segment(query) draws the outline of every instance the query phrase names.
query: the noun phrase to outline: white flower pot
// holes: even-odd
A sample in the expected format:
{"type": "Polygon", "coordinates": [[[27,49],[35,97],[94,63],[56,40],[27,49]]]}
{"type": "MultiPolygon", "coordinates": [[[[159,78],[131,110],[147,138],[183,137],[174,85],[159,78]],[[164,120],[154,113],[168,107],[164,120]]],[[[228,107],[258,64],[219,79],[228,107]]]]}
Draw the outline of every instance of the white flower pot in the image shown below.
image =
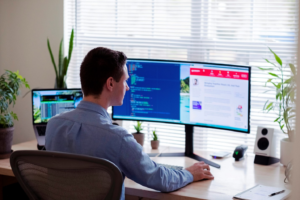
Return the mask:
{"type": "Polygon", "coordinates": [[[293,155],[292,149],[293,151],[293,142],[290,142],[288,138],[283,138],[280,142],[281,145],[280,150],[280,163],[284,165],[285,166],[287,166],[290,161],[292,161],[293,156],[292,153],[293,155]]]}

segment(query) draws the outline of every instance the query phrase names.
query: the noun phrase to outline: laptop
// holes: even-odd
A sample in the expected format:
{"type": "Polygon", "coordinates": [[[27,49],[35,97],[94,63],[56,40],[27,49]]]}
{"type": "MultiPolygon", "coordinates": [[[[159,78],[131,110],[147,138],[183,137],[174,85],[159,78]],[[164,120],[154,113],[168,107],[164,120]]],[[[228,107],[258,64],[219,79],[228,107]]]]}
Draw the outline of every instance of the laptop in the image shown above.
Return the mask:
{"type": "Polygon", "coordinates": [[[76,108],[79,103],[83,98],[83,95],[81,89],[34,89],[31,91],[32,97],[32,110],[33,128],[37,139],[38,147],[43,147],[45,144],[45,136],[46,128],[48,121],[54,116],[66,112],[70,111],[76,108]]]}

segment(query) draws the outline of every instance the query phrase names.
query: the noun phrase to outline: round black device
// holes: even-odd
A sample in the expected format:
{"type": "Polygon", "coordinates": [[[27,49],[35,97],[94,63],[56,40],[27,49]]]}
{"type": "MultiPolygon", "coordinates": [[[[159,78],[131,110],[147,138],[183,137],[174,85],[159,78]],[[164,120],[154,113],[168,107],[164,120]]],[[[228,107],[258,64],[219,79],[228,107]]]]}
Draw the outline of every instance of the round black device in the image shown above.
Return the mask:
{"type": "Polygon", "coordinates": [[[264,135],[267,135],[268,131],[266,128],[263,128],[261,132],[263,136],[264,135]]]}
{"type": "Polygon", "coordinates": [[[264,138],[260,138],[257,143],[257,145],[260,150],[264,150],[268,148],[269,144],[269,142],[267,138],[263,137],[264,138]]]}

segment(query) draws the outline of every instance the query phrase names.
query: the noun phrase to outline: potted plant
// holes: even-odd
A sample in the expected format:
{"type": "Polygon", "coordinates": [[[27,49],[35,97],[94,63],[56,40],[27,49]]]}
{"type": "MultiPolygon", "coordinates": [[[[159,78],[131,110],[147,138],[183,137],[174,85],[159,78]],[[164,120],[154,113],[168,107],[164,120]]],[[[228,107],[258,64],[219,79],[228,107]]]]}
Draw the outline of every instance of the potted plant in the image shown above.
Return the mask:
{"type": "Polygon", "coordinates": [[[66,56],[64,58],[63,42],[63,38],[60,43],[59,52],[58,65],[56,66],[54,58],[52,52],[49,40],[48,38],[47,41],[48,48],[52,62],[55,71],[56,77],[55,81],[55,85],[54,87],[59,89],[63,88],[67,88],[66,82],[66,77],[68,68],[71,58],[73,47],[74,31],[72,28],[72,30],[69,43],[69,47],[68,56],[66,56]]]}
{"type": "Polygon", "coordinates": [[[136,131],[136,132],[132,134],[133,136],[140,145],[143,146],[144,142],[144,137],[145,137],[143,133],[140,132],[143,130],[142,126],[142,122],[138,121],[137,120],[137,125],[134,125],[134,127],[136,131]]]}
{"type": "Polygon", "coordinates": [[[8,158],[12,151],[11,149],[13,136],[14,126],[14,120],[18,120],[17,115],[13,112],[9,110],[9,104],[15,105],[16,98],[19,94],[19,89],[21,85],[25,85],[26,88],[30,89],[29,85],[25,78],[20,75],[18,71],[14,72],[6,70],[4,74],[0,76],[0,158],[8,158]]]}
{"type": "Polygon", "coordinates": [[[158,149],[159,145],[159,141],[156,133],[156,130],[152,130],[152,135],[153,133],[152,137],[153,135],[153,140],[151,140],[151,145],[152,149],[158,149]]]}
{"type": "Polygon", "coordinates": [[[260,68],[261,70],[270,71],[267,73],[273,77],[267,80],[265,86],[268,84],[272,86],[269,86],[276,89],[276,97],[272,100],[267,100],[264,105],[263,110],[267,112],[276,110],[277,117],[274,121],[278,123],[280,128],[283,133],[287,134],[288,137],[281,140],[281,144],[280,161],[285,167],[292,159],[292,147],[294,136],[294,128],[290,123],[295,120],[295,98],[296,82],[295,84],[296,72],[295,67],[292,63],[288,63],[290,75],[287,77],[285,73],[287,71],[280,58],[276,53],[269,48],[269,49],[274,56],[277,63],[275,64],[266,59],[265,60],[273,66],[270,68],[260,68]]]}

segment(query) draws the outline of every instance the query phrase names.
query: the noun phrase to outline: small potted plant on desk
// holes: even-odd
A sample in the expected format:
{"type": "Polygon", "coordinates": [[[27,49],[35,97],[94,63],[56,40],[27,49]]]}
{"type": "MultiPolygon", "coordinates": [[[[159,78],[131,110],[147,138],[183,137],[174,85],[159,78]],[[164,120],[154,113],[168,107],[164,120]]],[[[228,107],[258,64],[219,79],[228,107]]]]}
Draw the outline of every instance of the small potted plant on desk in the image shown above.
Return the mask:
{"type": "Polygon", "coordinates": [[[134,125],[134,127],[136,131],[136,133],[132,133],[133,136],[138,143],[142,146],[143,146],[144,142],[144,133],[141,133],[142,129],[143,130],[142,126],[142,122],[138,121],[137,120],[137,125],[134,125]]]}
{"type": "Polygon", "coordinates": [[[156,130],[153,130],[152,132],[153,136],[153,140],[151,140],[151,145],[152,149],[158,149],[159,145],[159,141],[156,133],[156,130]]]}
{"type": "Polygon", "coordinates": [[[4,74],[0,76],[0,159],[8,158],[12,152],[11,148],[12,144],[14,127],[14,123],[13,120],[18,120],[17,115],[13,112],[9,110],[9,105],[11,104],[15,105],[16,98],[19,94],[19,87],[23,84],[26,88],[30,89],[30,88],[26,80],[20,75],[18,71],[14,72],[7,70],[4,74]]]}
{"type": "Polygon", "coordinates": [[[294,137],[294,126],[291,122],[295,120],[296,113],[295,112],[295,97],[296,85],[295,80],[296,74],[296,70],[294,65],[290,63],[287,65],[290,67],[285,67],[282,62],[279,56],[273,51],[269,48],[270,52],[273,54],[275,59],[277,63],[275,64],[266,59],[265,60],[273,66],[270,68],[259,68],[262,70],[269,71],[268,73],[271,77],[266,81],[266,85],[269,84],[272,86],[268,86],[276,89],[276,96],[271,100],[267,100],[263,108],[264,111],[269,112],[272,110],[277,114],[276,118],[273,122],[277,122],[282,132],[288,135],[288,137],[281,140],[280,147],[280,161],[285,167],[292,159],[292,149],[294,137]],[[288,71],[289,75],[286,75],[288,71]]]}

